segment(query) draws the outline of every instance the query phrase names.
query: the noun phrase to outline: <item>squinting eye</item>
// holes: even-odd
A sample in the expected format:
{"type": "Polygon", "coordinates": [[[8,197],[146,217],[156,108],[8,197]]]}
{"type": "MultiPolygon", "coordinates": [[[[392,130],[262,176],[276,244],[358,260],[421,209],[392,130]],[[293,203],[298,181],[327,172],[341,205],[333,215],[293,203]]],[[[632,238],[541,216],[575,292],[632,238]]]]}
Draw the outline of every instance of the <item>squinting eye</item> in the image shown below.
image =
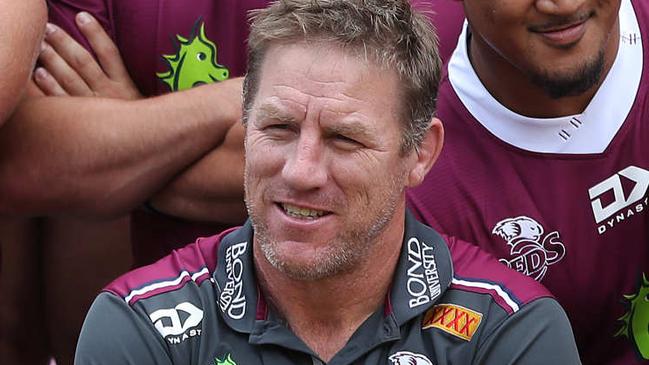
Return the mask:
{"type": "Polygon", "coordinates": [[[273,124],[267,126],[266,129],[274,129],[285,130],[289,129],[289,125],[287,124],[273,124]]]}
{"type": "Polygon", "coordinates": [[[356,141],[350,138],[343,135],[338,134],[334,137],[338,140],[348,142],[354,143],[358,143],[356,141]]]}
{"type": "Polygon", "coordinates": [[[280,123],[276,124],[271,124],[261,128],[264,132],[268,135],[272,137],[278,137],[285,138],[289,134],[293,133],[293,127],[289,124],[283,124],[280,123]]]}
{"type": "Polygon", "coordinates": [[[203,61],[207,58],[205,53],[201,52],[197,53],[197,58],[199,61],[203,61]]]}
{"type": "Polygon", "coordinates": [[[337,134],[333,136],[333,140],[335,144],[346,149],[352,149],[362,147],[364,146],[359,142],[353,139],[343,135],[337,134]]]}

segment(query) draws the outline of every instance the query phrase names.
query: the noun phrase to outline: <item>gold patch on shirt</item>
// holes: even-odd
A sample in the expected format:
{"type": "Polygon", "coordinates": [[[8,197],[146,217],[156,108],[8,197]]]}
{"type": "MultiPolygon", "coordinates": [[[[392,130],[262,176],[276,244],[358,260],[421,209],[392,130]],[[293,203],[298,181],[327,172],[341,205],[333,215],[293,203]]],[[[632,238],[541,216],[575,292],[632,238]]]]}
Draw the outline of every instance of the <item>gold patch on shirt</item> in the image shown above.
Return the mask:
{"type": "Polygon", "coordinates": [[[422,329],[437,328],[468,341],[473,337],[479,326],[482,318],[482,314],[467,308],[461,306],[450,304],[439,304],[428,310],[423,317],[422,329]]]}

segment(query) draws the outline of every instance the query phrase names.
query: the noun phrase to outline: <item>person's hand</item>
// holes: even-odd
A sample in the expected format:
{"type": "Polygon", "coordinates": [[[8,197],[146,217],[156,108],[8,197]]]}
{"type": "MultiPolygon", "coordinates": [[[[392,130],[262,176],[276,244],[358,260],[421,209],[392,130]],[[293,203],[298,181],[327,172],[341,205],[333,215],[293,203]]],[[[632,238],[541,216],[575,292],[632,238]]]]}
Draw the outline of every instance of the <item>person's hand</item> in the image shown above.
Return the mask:
{"type": "Polygon", "coordinates": [[[51,96],[97,96],[124,99],[136,99],[142,97],[128,73],[115,44],[96,20],[86,12],[80,12],[75,18],[77,25],[82,33],[87,39],[97,57],[98,63],[87,50],[60,28],[52,24],[47,24],[45,37],[39,59],[43,66],[36,69],[34,73],[34,81],[45,94],[51,96]]]}

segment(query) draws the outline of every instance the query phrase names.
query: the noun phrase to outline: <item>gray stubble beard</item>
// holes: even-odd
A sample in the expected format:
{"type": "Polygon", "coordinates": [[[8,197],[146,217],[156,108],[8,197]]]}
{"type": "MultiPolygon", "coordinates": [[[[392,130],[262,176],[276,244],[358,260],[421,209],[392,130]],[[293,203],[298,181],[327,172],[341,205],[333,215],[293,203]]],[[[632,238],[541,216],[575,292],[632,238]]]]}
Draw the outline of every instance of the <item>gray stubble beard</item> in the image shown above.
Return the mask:
{"type": "Polygon", "coordinates": [[[265,258],[272,266],[292,279],[303,281],[315,281],[335,276],[352,270],[368,253],[377,243],[377,238],[394,216],[400,192],[396,193],[396,179],[392,177],[390,196],[378,197],[372,197],[386,203],[378,212],[377,217],[367,230],[363,231],[363,226],[344,235],[337,235],[335,245],[327,248],[321,255],[312,261],[312,265],[294,265],[281,259],[277,253],[278,242],[274,242],[269,236],[267,226],[254,212],[254,205],[249,202],[249,192],[246,185],[246,207],[254,230],[255,244],[259,244],[261,250],[265,258]]]}

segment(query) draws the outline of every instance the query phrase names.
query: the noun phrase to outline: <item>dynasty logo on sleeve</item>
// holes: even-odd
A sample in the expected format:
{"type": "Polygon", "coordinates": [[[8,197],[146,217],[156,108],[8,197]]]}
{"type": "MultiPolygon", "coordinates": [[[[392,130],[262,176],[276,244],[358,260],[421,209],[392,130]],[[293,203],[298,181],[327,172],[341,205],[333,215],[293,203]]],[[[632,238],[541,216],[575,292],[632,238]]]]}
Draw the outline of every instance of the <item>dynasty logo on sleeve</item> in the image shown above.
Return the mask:
{"type": "Polygon", "coordinates": [[[203,311],[191,303],[184,302],[177,305],[173,308],[157,310],[150,314],[149,317],[160,334],[172,344],[178,344],[192,337],[200,336],[202,331],[199,327],[203,319],[203,311]]]}

